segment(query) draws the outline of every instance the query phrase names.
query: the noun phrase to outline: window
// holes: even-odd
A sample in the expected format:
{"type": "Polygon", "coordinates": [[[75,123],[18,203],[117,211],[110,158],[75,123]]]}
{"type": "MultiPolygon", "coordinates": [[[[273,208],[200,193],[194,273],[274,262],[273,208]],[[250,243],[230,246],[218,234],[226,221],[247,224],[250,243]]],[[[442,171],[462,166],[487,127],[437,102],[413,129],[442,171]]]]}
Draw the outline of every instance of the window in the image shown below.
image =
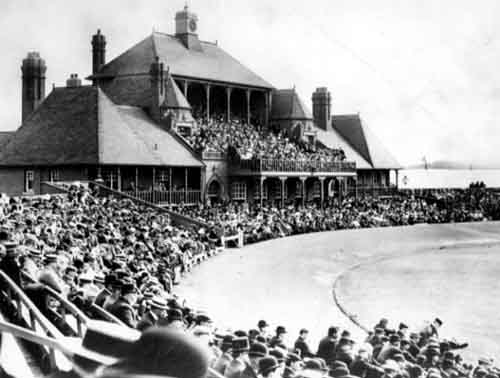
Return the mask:
{"type": "Polygon", "coordinates": [[[315,181],[313,184],[313,197],[316,198],[320,198],[321,196],[321,185],[319,181],[315,181]]]}
{"type": "MultiPolygon", "coordinates": [[[[254,198],[260,199],[260,182],[258,179],[255,183],[255,189],[254,198]]],[[[266,180],[263,184],[263,199],[266,200],[268,199],[268,191],[267,182],[266,180]]]]}
{"type": "Polygon", "coordinates": [[[49,180],[50,182],[59,181],[60,179],[60,171],[57,169],[50,169],[49,172],[49,180]]]}
{"type": "Polygon", "coordinates": [[[102,172],[102,177],[104,181],[105,185],[112,189],[118,188],[117,175],[117,170],[112,168],[107,168],[109,169],[103,169],[102,172]]]}
{"type": "Polygon", "coordinates": [[[231,188],[231,195],[232,199],[237,200],[246,200],[247,198],[247,190],[246,183],[244,182],[233,182],[231,188]]]}
{"type": "Polygon", "coordinates": [[[34,189],[34,171],[32,170],[26,170],[25,173],[25,192],[28,193],[33,193],[34,189]]]}

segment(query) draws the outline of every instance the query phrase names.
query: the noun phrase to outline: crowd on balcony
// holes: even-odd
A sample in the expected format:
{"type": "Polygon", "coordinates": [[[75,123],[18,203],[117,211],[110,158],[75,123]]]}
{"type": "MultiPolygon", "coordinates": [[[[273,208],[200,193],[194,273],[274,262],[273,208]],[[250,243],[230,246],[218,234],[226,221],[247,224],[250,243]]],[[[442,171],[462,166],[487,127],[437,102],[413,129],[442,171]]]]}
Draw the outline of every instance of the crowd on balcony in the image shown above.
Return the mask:
{"type": "MultiPolygon", "coordinates": [[[[348,331],[332,327],[317,348],[312,349],[307,339],[308,330],[302,330],[294,344],[287,341],[285,326],[277,326],[275,334],[269,335],[266,321],[261,321],[255,329],[218,332],[208,314],[188,306],[172,292],[172,285],[195,264],[215,253],[219,227],[226,231],[244,230],[249,242],[291,234],[329,229],[465,220],[480,220],[494,216],[486,205],[495,202],[485,190],[459,191],[453,196],[448,192],[446,207],[438,203],[439,197],[426,201],[409,197],[379,200],[373,198],[345,199],[343,203],[332,203],[323,210],[313,207],[278,209],[270,207],[255,209],[230,204],[207,208],[199,208],[185,213],[207,221],[213,226],[195,231],[174,226],[165,213],[111,197],[99,198],[83,187],[72,187],[67,196],[51,196],[32,199],[1,199],[0,204],[0,268],[22,287],[44,313],[50,314],[36,287],[44,284],[59,292],[85,311],[89,302],[100,306],[129,326],[146,332],[156,332],[154,326],[173,331],[195,338],[197,346],[203,345],[206,358],[201,364],[206,368],[210,366],[226,377],[309,377],[412,378],[451,378],[457,377],[480,378],[499,378],[489,359],[482,359],[476,367],[464,364],[456,350],[466,345],[440,339],[438,333],[441,322],[437,320],[419,332],[408,333],[408,327],[401,324],[397,330],[391,330],[385,320],[379,323],[362,343],[355,343],[348,331]],[[34,284],[23,283],[22,272],[33,278],[34,284]],[[455,203],[456,209],[451,213],[449,203],[455,203]]],[[[146,369],[159,366],[142,361],[141,371],[128,371],[134,373],[159,373],[146,369]]],[[[66,335],[71,335],[70,328],[60,319],[55,323],[66,335]]]]}
{"type": "Polygon", "coordinates": [[[281,133],[260,130],[253,125],[243,124],[241,120],[234,119],[229,122],[224,121],[223,117],[212,117],[208,123],[204,118],[199,118],[197,127],[193,129],[191,135],[185,137],[195,150],[201,151],[226,153],[230,147],[234,148],[242,159],[265,159],[288,160],[304,160],[325,162],[336,161],[342,161],[346,158],[344,152],[340,149],[333,149],[312,145],[303,141],[295,142],[281,133]]]}

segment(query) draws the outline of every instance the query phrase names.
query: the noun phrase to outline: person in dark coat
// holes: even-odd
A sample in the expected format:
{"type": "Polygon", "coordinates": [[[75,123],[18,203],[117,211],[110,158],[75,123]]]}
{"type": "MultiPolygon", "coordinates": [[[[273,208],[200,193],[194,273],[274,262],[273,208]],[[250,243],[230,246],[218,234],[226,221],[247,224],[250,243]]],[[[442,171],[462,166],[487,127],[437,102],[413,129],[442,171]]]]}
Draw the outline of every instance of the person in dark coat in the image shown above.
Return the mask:
{"type": "Polygon", "coordinates": [[[338,327],[330,327],[328,330],[327,336],[320,341],[316,355],[321,358],[324,359],[327,365],[331,367],[331,365],[335,360],[335,351],[337,342],[338,332],[338,327]]]}
{"type": "Polygon", "coordinates": [[[305,358],[314,357],[314,354],[312,353],[306,340],[307,339],[308,331],[307,329],[301,329],[299,333],[299,336],[296,341],[294,345],[294,349],[296,350],[300,350],[300,354],[302,358],[305,358]]]}
{"type": "Polygon", "coordinates": [[[109,312],[114,315],[120,320],[130,327],[135,329],[137,321],[136,316],[136,312],[133,307],[137,300],[137,296],[134,284],[130,282],[127,282],[122,285],[121,295],[116,302],[113,303],[109,308],[109,312]]]}
{"type": "Polygon", "coordinates": [[[6,242],[2,244],[6,250],[6,255],[0,263],[0,270],[4,271],[14,282],[18,287],[21,287],[21,269],[18,260],[18,244],[14,242],[6,242]]]}
{"type": "Polygon", "coordinates": [[[276,328],[276,332],[275,336],[273,336],[269,342],[269,346],[272,348],[276,347],[276,346],[284,343],[284,338],[287,332],[284,326],[279,326],[276,328]]]}
{"type": "Polygon", "coordinates": [[[263,344],[258,342],[256,342],[251,345],[250,350],[248,355],[249,357],[249,363],[246,363],[246,368],[240,373],[240,378],[258,378],[258,374],[259,362],[262,358],[268,357],[268,351],[267,347],[263,344]]]}

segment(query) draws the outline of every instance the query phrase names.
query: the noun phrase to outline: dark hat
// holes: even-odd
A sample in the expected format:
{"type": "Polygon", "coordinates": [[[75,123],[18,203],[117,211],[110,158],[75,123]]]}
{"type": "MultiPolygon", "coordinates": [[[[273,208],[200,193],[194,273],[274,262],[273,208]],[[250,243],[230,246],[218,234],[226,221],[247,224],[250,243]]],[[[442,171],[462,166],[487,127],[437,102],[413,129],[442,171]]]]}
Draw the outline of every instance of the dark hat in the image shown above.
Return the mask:
{"type": "Polygon", "coordinates": [[[279,366],[278,362],[275,357],[269,356],[263,358],[259,360],[259,369],[258,367],[259,374],[263,374],[264,375],[272,371],[277,369],[279,366]]]}
{"type": "Polygon", "coordinates": [[[250,338],[256,339],[255,338],[261,333],[258,330],[254,329],[250,329],[248,332],[249,339],[250,338]]]}
{"type": "Polygon", "coordinates": [[[258,325],[257,323],[258,327],[259,328],[267,327],[270,325],[264,320],[259,320],[258,325]]]}
{"type": "Polygon", "coordinates": [[[238,352],[240,353],[249,351],[249,341],[247,337],[234,337],[232,341],[232,348],[233,352],[238,352]]]}
{"type": "Polygon", "coordinates": [[[252,357],[263,357],[267,356],[268,352],[268,349],[265,344],[258,342],[254,342],[251,346],[249,352],[249,356],[252,357]]]}
{"type": "Polygon", "coordinates": [[[342,377],[350,374],[349,369],[346,367],[337,367],[330,372],[330,375],[335,378],[336,378],[342,377]]]}
{"type": "Polygon", "coordinates": [[[228,349],[232,347],[232,343],[233,337],[232,335],[226,335],[223,337],[222,346],[227,349],[228,349]]]}
{"type": "Polygon", "coordinates": [[[275,348],[273,350],[272,348],[269,352],[270,355],[275,357],[279,363],[280,363],[284,362],[285,358],[285,354],[279,349],[275,348]]]}
{"type": "Polygon", "coordinates": [[[179,309],[170,309],[168,312],[168,320],[171,321],[176,321],[183,320],[182,313],[179,309]]]}
{"type": "Polygon", "coordinates": [[[400,338],[398,335],[391,335],[389,339],[389,342],[392,343],[400,342],[401,339],[400,338]]]}
{"type": "Polygon", "coordinates": [[[409,328],[408,325],[404,324],[406,323],[401,323],[399,324],[399,328],[400,330],[404,329],[408,329],[409,328]]]}
{"type": "Polygon", "coordinates": [[[195,321],[200,322],[210,322],[211,320],[209,316],[205,313],[200,313],[196,315],[195,320],[195,321]]]}
{"type": "Polygon", "coordinates": [[[237,337],[248,337],[248,335],[246,331],[242,330],[238,330],[234,332],[234,335],[237,337]]]}
{"type": "Polygon", "coordinates": [[[276,334],[278,335],[282,334],[287,333],[286,328],[283,326],[278,326],[276,329],[276,334]]]}
{"type": "Polygon", "coordinates": [[[291,362],[296,362],[301,361],[301,359],[299,355],[295,353],[291,352],[287,354],[287,360],[291,362]]]}
{"type": "Polygon", "coordinates": [[[255,339],[256,342],[264,343],[264,345],[267,341],[265,337],[261,335],[257,335],[257,337],[255,339]]]}
{"type": "Polygon", "coordinates": [[[123,296],[124,295],[135,293],[137,292],[134,282],[131,280],[122,280],[121,292],[123,296]]]}
{"type": "Polygon", "coordinates": [[[447,351],[443,354],[443,358],[446,359],[454,359],[455,357],[452,351],[447,351]]]}
{"type": "Polygon", "coordinates": [[[310,359],[306,361],[304,365],[304,369],[317,370],[322,370],[322,368],[321,364],[318,360],[314,359],[310,359]]]}
{"type": "Polygon", "coordinates": [[[339,330],[339,328],[334,326],[330,326],[332,327],[329,327],[328,332],[328,336],[332,337],[337,335],[339,330]]]}
{"type": "Polygon", "coordinates": [[[331,365],[332,369],[340,368],[344,368],[348,370],[348,365],[343,361],[339,360],[335,360],[331,365]]]}
{"type": "Polygon", "coordinates": [[[441,319],[439,318],[435,318],[434,322],[440,325],[440,327],[443,323],[441,319]]]}
{"type": "Polygon", "coordinates": [[[300,330],[299,334],[307,333],[310,332],[306,329],[304,328],[300,330]]]}
{"type": "Polygon", "coordinates": [[[188,334],[160,327],[158,328],[150,328],[143,333],[138,341],[133,344],[128,355],[121,361],[109,368],[114,369],[121,369],[125,371],[129,374],[146,374],[158,376],[167,376],[181,378],[203,378],[207,376],[209,361],[208,351],[200,345],[196,338],[188,334]]]}
{"type": "Polygon", "coordinates": [[[344,330],[341,334],[341,337],[344,338],[348,338],[352,335],[351,334],[348,330],[344,330]]]}

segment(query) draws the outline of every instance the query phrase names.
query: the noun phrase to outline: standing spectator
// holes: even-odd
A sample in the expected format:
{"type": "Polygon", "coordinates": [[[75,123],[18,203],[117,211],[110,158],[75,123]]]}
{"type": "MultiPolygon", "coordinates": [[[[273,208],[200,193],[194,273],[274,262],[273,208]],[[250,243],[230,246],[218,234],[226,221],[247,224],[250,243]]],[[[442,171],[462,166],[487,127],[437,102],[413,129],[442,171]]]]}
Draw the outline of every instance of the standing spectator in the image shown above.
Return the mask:
{"type": "Polygon", "coordinates": [[[331,367],[331,365],[335,360],[335,351],[337,342],[338,328],[333,326],[328,329],[327,335],[320,341],[316,355],[324,360],[325,360],[326,364],[331,367]]]}
{"type": "Polygon", "coordinates": [[[308,344],[307,343],[308,330],[306,329],[301,329],[299,333],[299,335],[296,341],[295,340],[294,348],[295,350],[299,350],[302,358],[306,358],[313,357],[314,355],[311,351],[308,344]]]}
{"type": "Polygon", "coordinates": [[[4,242],[3,245],[6,250],[6,254],[0,263],[0,270],[4,271],[12,280],[16,285],[21,286],[21,275],[20,266],[18,260],[18,244],[15,242],[4,242]]]}
{"type": "Polygon", "coordinates": [[[273,348],[279,345],[284,345],[285,340],[285,336],[287,332],[285,327],[283,326],[278,326],[276,329],[276,334],[271,339],[269,343],[269,347],[273,348]]]}

